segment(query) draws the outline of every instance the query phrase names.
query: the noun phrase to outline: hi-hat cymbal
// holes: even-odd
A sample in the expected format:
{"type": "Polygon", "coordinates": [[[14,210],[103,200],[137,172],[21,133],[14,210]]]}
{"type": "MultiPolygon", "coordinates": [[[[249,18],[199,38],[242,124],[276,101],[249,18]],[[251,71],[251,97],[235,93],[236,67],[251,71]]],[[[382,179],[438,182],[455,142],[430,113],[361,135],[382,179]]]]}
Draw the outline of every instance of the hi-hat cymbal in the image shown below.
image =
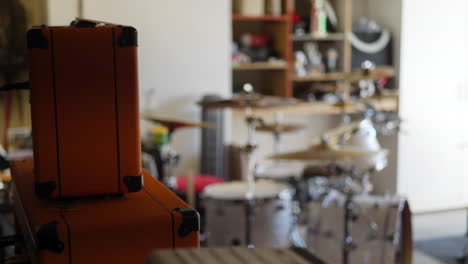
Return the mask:
{"type": "Polygon", "coordinates": [[[292,152],[270,156],[269,159],[282,160],[310,161],[342,161],[365,158],[371,158],[375,156],[382,155],[388,153],[388,150],[370,151],[362,150],[354,148],[333,146],[326,143],[320,143],[322,144],[314,145],[307,149],[302,151],[292,152]]]}
{"type": "Polygon", "coordinates": [[[281,133],[295,132],[296,131],[301,130],[305,127],[299,125],[293,124],[291,124],[271,123],[271,124],[266,123],[260,125],[256,127],[256,130],[262,132],[281,133]]]}
{"type": "Polygon", "coordinates": [[[202,123],[186,121],[169,118],[162,117],[151,115],[152,114],[143,113],[142,115],[141,113],[141,118],[152,122],[160,123],[169,127],[172,129],[187,127],[209,128],[213,129],[215,128],[214,126],[207,123],[202,123]]]}
{"type": "Polygon", "coordinates": [[[205,102],[199,102],[198,104],[204,107],[209,108],[245,108],[249,107],[254,108],[263,108],[284,106],[296,104],[300,102],[298,99],[273,96],[267,96],[256,93],[244,93],[227,99],[217,100],[205,102]]]}

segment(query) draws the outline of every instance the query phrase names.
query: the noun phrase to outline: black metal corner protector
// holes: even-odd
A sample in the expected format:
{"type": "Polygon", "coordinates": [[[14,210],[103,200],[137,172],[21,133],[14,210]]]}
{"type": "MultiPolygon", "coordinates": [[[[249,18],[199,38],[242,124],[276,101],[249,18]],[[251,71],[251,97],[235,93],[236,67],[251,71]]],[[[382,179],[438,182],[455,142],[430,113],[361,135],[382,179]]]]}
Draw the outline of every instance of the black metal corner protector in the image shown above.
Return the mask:
{"type": "Polygon", "coordinates": [[[37,182],[35,185],[35,191],[36,195],[40,198],[47,198],[54,192],[57,187],[57,183],[53,181],[49,181],[47,182],[37,182]]]}
{"type": "Polygon", "coordinates": [[[134,27],[126,26],[122,26],[123,32],[122,30],[122,34],[119,40],[119,46],[121,47],[138,46],[138,35],[137,31],[134,27]]]}
{"type": "Polygon", "coordinates": [[[138,175],[140,176],[125,176],[123,179],[123,181],[128,190],[128,192],[136,192],[140,191],[143,187],[143,175],[138,175]]]}
{"type": "Polygon", "coordinates": [[[54,221],[56,222],[52,222],[39,226],[36,234],[37,238],[37,244],[39,250],[47,250],[51,251],[55,253],[59,253],[63,252],[65,248],[65,244],[60,240],[58,232],[58,227],[59,221],[54,221]]]}
{"type": "Polygon", "coordinates": [[[184,237],[188,236],[191,232],[196,231],[200,231],[200,217],[198,212],[192,208],[186,208],[178,207],[173,209],[173,211],[176,211],[182,214],[182,223],[179,228],[178,231],[179,236],[184,237]]]}
{"type": "Polygon", "coordinates": [[[27,31],[27,48],[31,49],[33,48],[44,49],[48,49],[49,44],[47,39],[43,36],[42,28],[33,28],[27,31]]]}

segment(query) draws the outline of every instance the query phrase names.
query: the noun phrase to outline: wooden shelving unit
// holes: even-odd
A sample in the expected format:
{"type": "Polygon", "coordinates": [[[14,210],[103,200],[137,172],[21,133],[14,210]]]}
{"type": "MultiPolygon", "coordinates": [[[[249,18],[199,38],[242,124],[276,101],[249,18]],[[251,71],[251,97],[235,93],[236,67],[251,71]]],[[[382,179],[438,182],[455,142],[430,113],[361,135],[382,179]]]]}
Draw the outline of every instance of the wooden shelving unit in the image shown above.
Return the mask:
{"type": "Polygon", "coordinates": [[[286,63],[274,63],[264,62],[261,62],[257,63],[244,63],[239,65],[235,65],[232,67],[234,71],[243,71],[250,70],[248,71],[265,70],[287,70],[288,68],[288,64],[286,63]]]}
{"type": "Polygon", "coordinates": [[[344,41],[345,35],[344,33],[328,33],[323,35],[321,34],[315,34],[309,33],[311,34],[297,35],[292,35],[292,40],[297,42],[302,41],[344,41]]]}
{"type": "MultiPolygon", "coordinates": [[[[349,73],[341,72],[320,74],[304,76],[293,76],[293,82],[299,83],[310,82],[322,82],[341,81],[352,82],[360,79],[362,72],[359,70],[354,70],[349,73]]],[[[373,71],[365,78],[369,79],[390,78],[395,77],[395,69],[391,66],[381,66],[383,67],[378,67],[373,71]]]]}
{"type": "Polygon", "coordinates": [[[284,63],[252,63],[237,65],[233,65],[233,87],[240,87],[245,83],[252,83],[257,91],[261,93],[266,94],[290,97],[293,95],[292,90],[292,51],[292,42],[291,35],[293,23],[290,17],[293,12],[294,0],[282,0],[282,15],[276,15],[248,16],[237,14],[232,15],[232,27],[233,40],[239,41],[243,33],[263,34],[268,35],[272,42],[272,46],[280,60],[284,61],[284,63]]]}
{"type": "Polygon", "coordinates": [[[346,78],[347,74],[342,72],[338,72],[334,73],[329,73],[319,74],[304,76],[294,76],[293,79],[294,82],[303,82],[301,83],[308,82],[323,82],[340,81],[344,80],[346,78]]]}
{"type": "MultiPolygon", "coordinates": [[[[350,104],[344,107],[336,106],[321,102],[310,103],[304,102],[298,104],[287,106],[276,107],[270,108],[257,108],[253,109],[254,113],[260,115],[264,115],[273,114],[277,112],[281,112],[285,114],[300,115],[321,115],[319,114],[328,115],[336,115],[344,113],[351,114],[359,113],[365,110],[365,106],[362,104],[350,104]]],[[[399,106],[398,99],[398,95],[394,95],[381,98],[375,98],[367,100],[379,111],[397,111],[399,106]]],[[[234,109],[234,112],[244,113],[241,109],[234,109]]]]}
{"type": "MultiPolygon", "coordinates": [[[[293,45],[293,51],[303,50],[304,44],[308,42],[312,42],[316,43],[324,58],[329,48],[333,48],[338,51],[337,72],[316,73],[305,76],[298,76],[291,70],[291,79],[292,83],[293,95],[301,97],[313,87],[325,86],[328,87],[334,85],[335,89],[339,89],[340,92],[344,93],[346,98],[350,93],[350,84],[347,80],[351,71],[351,44],[348,37],[352,29],[352,0],[329,0],[334,9],[338,19],[338,23],[334,32],[329,32],[326,34],[316,34],[312,33],[301,35],[292,35],[293,45]]],[[[294,0],[295,8],[295,12],[302,17],[311,17],[313,8],[310,0],[294,0]]]]}
{"type": "Polygon", "coordinates": [[[235,21],[282,21],[284,22],[289,20],[289,16],[285,15],[281,15],[281,16],[277,15],[273,15],[253,16],[247,16],[235,14],[232,15],[232,20],[235,21]]]}
{"type": "MultiPolygon", "coordinates": [[[[311,86],[334,87],[344,94],[345,98],[350,95],[351,82],[353,82],[353,76],[359,75],[351,69],[351,43],[347,36],[351,33],[352,27],[353,0],[329,0],[335,11],[338,19],[338,23],[334,31],[326,34],[319,34],[309,33],[298,35],[294,35],[292,18],[295,13],[304,18],[310,18],[312,14],[311,0],[282,0],[283,14],[279,15],[246,16],[238,14],[232,14],[233,40],[238,41],[243,33],[259,33],[266,34],[271,38],[274,50],[278,53],[279,59],[284,60],[285,64],[262,62],[233,65],[233,87],[239,87],[248,82],[253,84],[257,92],[269,95],[286,96],[303,96],[304,91],[312,90],[311,86]],[[315,74],[304,76],[296,76],[294,69],[294,52],[303,48],[305,42],[315,42],[324,57],[327,50],[332,47],[337,50],[339,55],[337,72],[329,72],[321,74],[315,74]]],[[[393,77],[395,74],[392,67],[384,67],[368,78],[393,77]]]]}

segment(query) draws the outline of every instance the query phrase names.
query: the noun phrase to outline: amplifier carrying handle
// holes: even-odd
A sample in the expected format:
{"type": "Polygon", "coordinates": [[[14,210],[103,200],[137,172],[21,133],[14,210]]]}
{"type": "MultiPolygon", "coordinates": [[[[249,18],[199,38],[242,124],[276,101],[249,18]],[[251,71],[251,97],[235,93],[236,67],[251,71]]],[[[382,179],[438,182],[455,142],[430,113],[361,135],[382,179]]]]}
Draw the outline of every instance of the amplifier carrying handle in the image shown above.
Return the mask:
{"type": "Polygon", "coordinates": [[[95,20],[88,19],[76,17],[70,24],[70,26],[80,28],[94,27],[103,26],[116,26],[118,25],[107,22],[95,20]]]}

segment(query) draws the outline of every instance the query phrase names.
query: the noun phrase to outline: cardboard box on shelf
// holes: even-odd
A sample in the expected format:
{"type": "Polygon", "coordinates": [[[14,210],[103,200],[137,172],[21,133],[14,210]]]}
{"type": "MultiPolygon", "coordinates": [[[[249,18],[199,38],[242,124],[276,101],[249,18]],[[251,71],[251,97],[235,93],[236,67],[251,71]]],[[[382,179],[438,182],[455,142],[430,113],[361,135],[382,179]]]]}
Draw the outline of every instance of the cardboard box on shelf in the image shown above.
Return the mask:
{"type": "Polygon", "coordinates": [[[282,7],[282,0],[266,0],[265,6],[266,12],[267,14],[272,15],[282,15],[283,12],[282,7]]]}
{"type": "Polygon", "coordinates": [[[234,13],[237,14],[249,16],[260,16],[265,15],[265,0],[236,0],[233,2],[234,6],[234,13]]]}

